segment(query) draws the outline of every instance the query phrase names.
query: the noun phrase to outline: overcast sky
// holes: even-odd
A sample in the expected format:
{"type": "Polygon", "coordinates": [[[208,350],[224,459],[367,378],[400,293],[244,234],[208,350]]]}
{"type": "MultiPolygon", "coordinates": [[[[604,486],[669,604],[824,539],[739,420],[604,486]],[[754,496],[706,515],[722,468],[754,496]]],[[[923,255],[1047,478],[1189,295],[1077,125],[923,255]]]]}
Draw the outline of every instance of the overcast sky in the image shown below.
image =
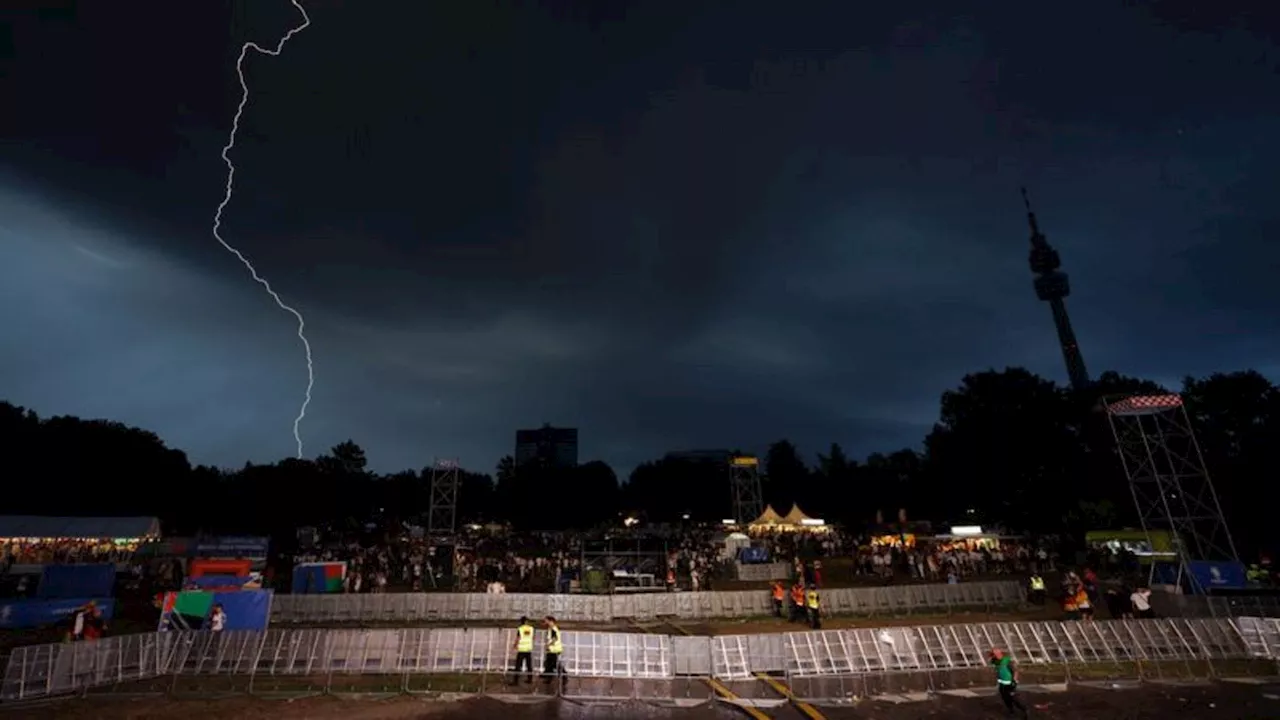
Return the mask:
{"type": "MultiPolygon", "coordinates": [[[[1231,3],[1088,3],[1052,15],[1039,3],[987,3],[961,16],[950,2],[852,3],[710,3],[531,2],[303,0],[312,23],[272,58],[251,53],[244,66],[251,94],[232,156],[238,175],[221,231],[305,318],[315,360],[314,398],[300,427],[308,457],[349,437],[364,445],[376,470],[420,467],[441,456],[487,472],[512,447],[514,429],[546,423],[580,427],[581,454],[626,469],[665,450],[727,446],[754,449],[788,436],[809,456],[836,440],[856,455],[917,445],[937,415],[939,395],[971,370],[1018,365],[1066,381],[1048,307],[1033,296],[1019,186],[1024,183],[1073,283],[1068,305],[1091,373],[1111,369],[1161,380],[1249,367],[1280,374],[1280,209],[1280,56],[1273,18],[1233,16],[1231,3]]],[[[241,94],[234,63],[244,41],[271,47],[302,18],[286,0],[191,4],[156,0],[0,13],[0,396],[41,412],[112,418],[153,430],[198,462],[233,466],[288,457],[308,375],[295,324],[210,233],[227,174],[219,155],[241,94]]]]}

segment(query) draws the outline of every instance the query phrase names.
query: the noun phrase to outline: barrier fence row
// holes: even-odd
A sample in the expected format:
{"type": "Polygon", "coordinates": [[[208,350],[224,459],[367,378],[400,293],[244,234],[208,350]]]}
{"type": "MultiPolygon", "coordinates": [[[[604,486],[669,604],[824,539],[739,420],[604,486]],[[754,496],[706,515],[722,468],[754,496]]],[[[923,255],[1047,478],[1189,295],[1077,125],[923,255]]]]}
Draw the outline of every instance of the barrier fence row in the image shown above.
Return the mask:
{"type": "Polygon", "coordinates": [[[738,562],[735,565],[737,579],[741,581],[759,582],[763,581],[784,580],[790,577],[793,569],[789,563],[782,562],[764,563],[753,563],[749,564],[738,562]]]}
{"type": "MultiPolygon", "coordinates": [[[[706,637],[583,631],[563,631],[566,694],[592,695],[616,691],[610,680],[627,681],[632,689],[651,680],[647,693],[671,693],[679,680],[711,676],[725,682],[750,680],[756,673],[782,675],[814,697],[830,691],[830,682],[890,674],[923,674],[985,669],[992,647],[1005,648],[1026,672],[1042,666],[1177,662],[1274,661],[1280,659],[1280,619],[1243,618],[994,623],[818,631],[706,637]]],[[[212,633],[188,631],[114,637],[99,641],[18,647],[11,656],[0,687],[0,700],[23,700],[80,692],[91,688],[164,677],[218,679],[310,679],[325,687],[355,676],[431,676],[502,675],[512,666],[515,631],[511,629],[285,629],[212,633]]],[[[545,632],[536,632],[534,654],[545,651],[545,632]]]]}
{"type": "MultiPolygon", "coordinates": [[[[272,624],[348,624],[510,620],[521,616],[540,617],[550,614],[563,621],[603,623],[621,619],[644,621],[659,618],[698,619],[759,617],[773,613],[773,603],[768,590],[720,592],[665,592],[617,595],[425,593],[348,594],[334,595],[278,595],[273,598],[271,617],[272,624]]],[[[1018,605],[1026,600],[1025,589],[1017,580],[950,584],[926,584],[823,590],[822,597],[823,612],[830,614],[891,615],[985,609],[1018,605]]]]}
{"type": "Polygon", "coordinates": [[[1243,616],[1252,617],[1280,617],[1280,597],[1270,596],[1190,595],[1160,592],[1150,595],[1151,604],[1157,615],[1164,617],[1215,617],[1226,618],[1243,616]]]}

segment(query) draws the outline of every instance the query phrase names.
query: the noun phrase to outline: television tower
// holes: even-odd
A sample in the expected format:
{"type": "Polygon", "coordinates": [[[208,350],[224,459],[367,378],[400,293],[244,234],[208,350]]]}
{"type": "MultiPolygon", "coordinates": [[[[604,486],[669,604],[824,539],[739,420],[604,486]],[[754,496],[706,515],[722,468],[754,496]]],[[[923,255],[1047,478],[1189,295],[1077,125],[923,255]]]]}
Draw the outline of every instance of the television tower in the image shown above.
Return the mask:
{"type": "Polygon", "coordinates": [[[1030,240],[1032,247],[1029,257],[1030,268],[1035,275],[1034,286],[1038,298],[1049,303],[1052,313],[1071,386],[1076,391],[1086,390],[1090,383],[1088,373],[1065,306],[1065,299],[1070,293],[1068,274],[1060,271],[1061,262],[1058,252],[1049,245],[1045,236],[1040,232],[1035,214],[1032,210],[1025,186],[1022,193],[1031,232],[1030,240]]]}

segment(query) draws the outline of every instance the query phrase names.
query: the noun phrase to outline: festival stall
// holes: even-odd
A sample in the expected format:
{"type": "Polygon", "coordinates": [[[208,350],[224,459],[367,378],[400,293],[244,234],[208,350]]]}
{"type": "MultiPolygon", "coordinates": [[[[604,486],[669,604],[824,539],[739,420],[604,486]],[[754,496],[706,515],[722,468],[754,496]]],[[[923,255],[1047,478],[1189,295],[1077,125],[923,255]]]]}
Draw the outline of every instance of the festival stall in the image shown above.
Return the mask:
{"type": "Polygon", "coordinates": [[[980,526],[951,526],[948,533],[934,536],[931,540],[933,545],[937,548],[944,551],[956,550],[975,551],[983,549],[992,550],[1000,548],[1002,541],[1019,541],[1024,539],[1020,536],[1003,534],[993,529],[985,529],[980,526]]]}
{"type": "Polygon", "coordinates": [[[760,516],[748,523],[748,531],[763,531],[776,528],[784,522],[783,517],[776,512],[771,505],[767,505],[760,516]]]}
{"type": "Polygon", "coordinates": [[[748,524],[748,533],[759,534],[771,532],[791,532],[824,533],[830,531],[824,520],[812,518],[803,512],[797,504],[793,504],[791,510],[784,516],[777,513],[771,506],[767,506],[758,518],[748,524]]]}
{"type": "Polygon", "coordinates": [[[1108,530],[1090,531],[1086,533],[1085,540],[1090,547],[1117,555],[1125,551],[1135,556],[1140,564],[1146,565],[1156,561],[1164,561],[1176,558],[1174,539],[1170,532],[1163,530],[1146,531],[1139,529],[1125,529],[1121,530],[1108,530]]]}
{"type": "Polygon", "coordinates": [[[49,563],[117,563],[126,561],[139,547],[160,538],[159,519],[152,517],[60,517],[38,516],[0,516],[0,547],[5,548],[6,556],[2,559],[12,565],[10,572],[18,574],[38,574],[42,565],[49,563]]]}
{"type": "Polygon", "coordinates": [[[814,518],[809,516],[802,511],[797,504],[794,504],[789,512],[783,519],[783,523],[787,526],[791,527],[794,531],[818,534],[829,532],[830,528],[826,525],[825,520],[814,518]]]}

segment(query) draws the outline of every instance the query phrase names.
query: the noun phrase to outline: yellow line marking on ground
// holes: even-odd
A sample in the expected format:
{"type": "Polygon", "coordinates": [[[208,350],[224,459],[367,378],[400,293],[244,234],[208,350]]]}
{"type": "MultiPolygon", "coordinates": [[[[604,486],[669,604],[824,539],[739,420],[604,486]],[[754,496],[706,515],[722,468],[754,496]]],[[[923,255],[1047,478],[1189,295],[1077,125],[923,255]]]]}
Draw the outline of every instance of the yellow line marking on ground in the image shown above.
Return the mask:
{"type": "Polygon", "coordinates": [[[744,701],[727,687],[714,678],[704,678],[705,681],[712,689],[723,697],[732,702],[755,720],[772,720],[767,715],[757,708],[749,705],[743,704],[744,701]]]}
{"type": "Polygon", "coordinates": [[[774,690],[786,698],[811,720],[826,720],[825,716],[821,713],[813,706],[797,698],[787,685],[778,679],[764,673],[756,673],[755,675],[758,679],[762,680],[774,690]]]}
{"type": "MultiPolygon", "coordinates": [[[[715,692],[745,712],[755,720],[772,720],[770,717],[757,708],[746,704],[742,698],[714,678],[706,677],[701,679],[715,692]]],[[[661,624],[669,627],[686,636],[693,635],[690,631],[670,621],[665,621],[661,624]]],[[[633,623],[633,627],[645,633],[655,633],[655,629],[641,626],[637,623],[633,623]]],[[[826,720],[820,717],[814,720],[826,720]]]]}

